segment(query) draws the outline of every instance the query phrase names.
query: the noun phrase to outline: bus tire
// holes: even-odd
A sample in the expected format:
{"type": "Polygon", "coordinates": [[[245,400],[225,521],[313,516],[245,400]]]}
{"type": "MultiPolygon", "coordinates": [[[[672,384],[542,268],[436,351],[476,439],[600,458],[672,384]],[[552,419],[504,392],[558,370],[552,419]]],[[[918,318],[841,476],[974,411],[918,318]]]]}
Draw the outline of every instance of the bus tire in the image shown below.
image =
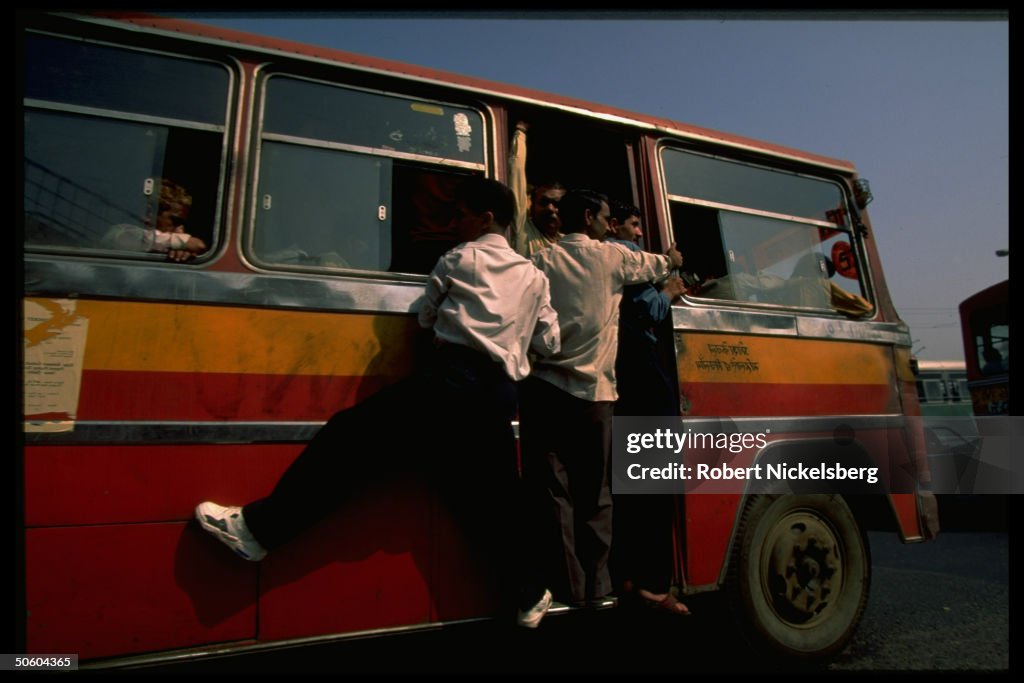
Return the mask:
{"type": "Polygon", "coordinates": [[[747,502],[738,527],[726,578],[726,593],[733,616],[737,618],[755,647],[769,654],[807,663],[821,663],[840,652],[855,632],[867,603],[870,581],[870,553],[867,539],[846,502],[837,494],[752,496],[747,502]]]}

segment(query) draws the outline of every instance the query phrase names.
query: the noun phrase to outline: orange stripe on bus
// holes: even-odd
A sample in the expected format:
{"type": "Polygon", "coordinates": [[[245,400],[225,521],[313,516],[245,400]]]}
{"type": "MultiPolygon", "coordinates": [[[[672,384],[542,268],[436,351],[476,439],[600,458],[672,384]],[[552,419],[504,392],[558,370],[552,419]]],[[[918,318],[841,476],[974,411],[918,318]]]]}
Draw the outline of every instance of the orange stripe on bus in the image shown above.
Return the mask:
{"type": "Polygon", "coordinates": [[[79,300],[76,312],[89,321],[84,362],[84,370],[237,373],[295,376],[356,376],[380,374],[380,367],[399,375],[411,368],[409,348],[418,323],[409,315],[381,315],[139,302],[116,302],[79,300]]]}
{"type": "Polygon", "coordinates": [[[860,385],[887,385],[892,381],[893,365],[888,346],[857,342],[712,333],[677,333],[678,374],[681,382],[714,383],[860,385]]]}

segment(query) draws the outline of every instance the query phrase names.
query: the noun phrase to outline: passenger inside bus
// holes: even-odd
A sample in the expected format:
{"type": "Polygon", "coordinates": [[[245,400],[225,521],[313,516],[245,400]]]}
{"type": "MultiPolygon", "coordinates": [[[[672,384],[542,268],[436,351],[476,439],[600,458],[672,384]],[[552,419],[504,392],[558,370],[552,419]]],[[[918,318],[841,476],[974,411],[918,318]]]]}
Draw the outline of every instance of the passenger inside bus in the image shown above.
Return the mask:
{"type": "Polygon", "coordinates": [[[519,120],[516,125],[508,155],[508,171],[509,183],[516,200],[516,215],[511,228],[512,237],[511,242],[516,251],[527,258],[556,242],[563,236],[558,211],[558,204],[567,191],[559,181],[546,181],[529,189],[526,173],[528,123],[519,120]]]}
{"type": "Polygon", "coordinates": [[[1006,366],[1002,354],[994,347],[990,346],[983,349],[983,359],[986,361],[981,370],[982,374],[987,375],[991,375],[1006,372],[1006,366]]]}
{"type": "Polygon", "coordinates": [[[814,250],[802,256],[798,261],[786,286],[791,289],[795,287],[796,295],[791,303],[802,306],[822,308],[831,308],[839,312],[853,316],[860,316],[871,312],[872,308],[869,302],[861,296],[850,293],[838,286],[832,279],[837,271],[831,259],[814,250]]]}
{"type": "Polygon", "coordinates": [[[638,208],[620,200],[611,200],[610,208],[611,216],[609,223],[609,233],[607,239],[614,239],[634,244],[639,245],[642,238],[642,225],[638,208]]]}
{"type": "Polygon", "coordinates": [[[836,273],[835,265],[829,257],[814,252],[804,256],[801,260],[813,265],[804,265],[804,270],[814,269],[813,263],[817,262],[817,270],[827,283],[828,302],[831,307],[837,311],[852,316],[860,316],[870,313],[873,309],[871,305],[865,298],[847,291],[835,283],[833,279],[836,273]]]}
{"type": "Polygon", "coordinates": [[[396,164],[394,168],[392,199],[392,258],[388,271],[429,274],[439,257],[459,243],[454,227],[456,219],[454,198],[457,186],[467,176],[408,165],[396,164]]]}
{"type": "Polygon", "coordinates": [[[128,224],[119,224],[109,229],[100,242],[101,247],[125,251],[166,253],[169,260],[182,263],[208,250],[204,240],[184,231],[194,199],[184,187],[164,177],[160,181],[160,192],[155,221],[147,220],[147,227],[128,224]]]}
{"type": "MultiPolygon", "coordinates": [[[[689,295],[714,299],[772,304],[833,311],[856,317],[870,314],[874,309],[862,295],[848,292],[832,280],[837,271],[832,261],[820,251],[828,245],[818,233],[785,221],[674,201],[671,206],[671,219],[679,248],[687,254],[688,266],[694,272],[682,274],[689,295]]],[[[834,232],[827,237],[843,245],[842,237],[833,237],[834,232]]]]}

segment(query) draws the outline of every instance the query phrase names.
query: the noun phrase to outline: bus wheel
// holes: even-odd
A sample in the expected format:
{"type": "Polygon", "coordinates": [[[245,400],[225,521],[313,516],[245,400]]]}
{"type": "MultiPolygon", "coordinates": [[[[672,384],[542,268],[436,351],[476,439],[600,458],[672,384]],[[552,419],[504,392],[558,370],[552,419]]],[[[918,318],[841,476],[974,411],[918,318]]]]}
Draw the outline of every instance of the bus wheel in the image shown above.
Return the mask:
{"type": "Polygon", "coordinates": [[[776,654],[809,662],[822,661],[840,652],[852,636],[862,616],[868,598],[870,579],[870,554],[867,540],[846,503],[839,495],[788,495],[755,495],[748,502],[741,518],[728,569],[726,590],[733,613],[739,618],[755,645],[776,654]]]}

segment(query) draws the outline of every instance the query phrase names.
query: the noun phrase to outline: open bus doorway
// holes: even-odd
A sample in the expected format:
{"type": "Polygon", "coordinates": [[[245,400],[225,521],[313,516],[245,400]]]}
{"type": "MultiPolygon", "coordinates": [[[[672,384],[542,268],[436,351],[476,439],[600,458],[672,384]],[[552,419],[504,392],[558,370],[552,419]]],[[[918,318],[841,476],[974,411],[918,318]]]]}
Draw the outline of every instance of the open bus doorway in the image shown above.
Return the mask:
{"type": "Polygon", "coordinates": [[[508,127],[510,135],[518,121],[528,124],[526,167],[527,186],[529,192],[538,186],[558,182],[567,189],[590,189],[606,194],[610,200],[615,199],[632,204],[638,204],[634,172],[634,141],[613,128],[581,121],[579,117],[571,117],[537,108],[509,108],[508,113],[508,127]]]}

